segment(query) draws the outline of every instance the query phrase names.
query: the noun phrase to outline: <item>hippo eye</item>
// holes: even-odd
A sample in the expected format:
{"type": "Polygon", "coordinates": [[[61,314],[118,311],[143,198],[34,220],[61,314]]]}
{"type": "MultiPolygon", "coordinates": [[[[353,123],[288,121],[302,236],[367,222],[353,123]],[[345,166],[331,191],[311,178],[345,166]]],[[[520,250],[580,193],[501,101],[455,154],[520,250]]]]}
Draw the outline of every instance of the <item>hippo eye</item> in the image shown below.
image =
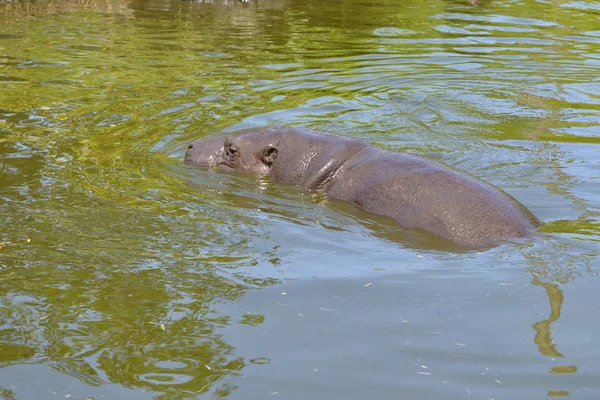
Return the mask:
{"type": "Polygon", "coordinates": [[[225,151],[228,158],[233,159],[237,158],[239,155],[239,151],[231,144],[226,147],[225,151]]]}

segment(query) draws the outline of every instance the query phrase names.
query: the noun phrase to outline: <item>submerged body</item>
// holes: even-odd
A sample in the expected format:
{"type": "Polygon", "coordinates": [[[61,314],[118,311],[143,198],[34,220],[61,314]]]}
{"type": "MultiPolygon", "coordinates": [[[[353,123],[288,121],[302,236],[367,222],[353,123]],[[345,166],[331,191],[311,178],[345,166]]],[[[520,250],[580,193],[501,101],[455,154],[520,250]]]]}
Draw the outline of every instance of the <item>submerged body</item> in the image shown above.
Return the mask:
{"type": "Polygon", "coordinates": [[[351,202],[371,213],[393,218],[403,227],[423,229],[450,240],[464,247],[479,248],[490,246],[501,240],[523,236],[540,225],[535,216],[512,197],[489,184],[428,159],[408,154],[389,152],[362,141],[301,128],[269,127],[243,130],[230,136],[209,137],[191,143],[185,156],[185,163],[225,170],[235,170],[269,176],[277,182],[298,185],[306,189],[322,191],[329,197],[351,202]]]}

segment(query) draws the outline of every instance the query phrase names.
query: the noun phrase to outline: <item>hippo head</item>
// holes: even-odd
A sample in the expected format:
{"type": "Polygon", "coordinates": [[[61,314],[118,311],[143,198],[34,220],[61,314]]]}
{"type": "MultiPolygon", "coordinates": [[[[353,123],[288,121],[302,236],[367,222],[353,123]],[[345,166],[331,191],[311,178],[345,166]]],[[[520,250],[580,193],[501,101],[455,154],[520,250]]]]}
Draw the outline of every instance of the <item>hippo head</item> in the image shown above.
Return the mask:
{"type": "Polygon", "coordinates": [[[278,144],[282,133],[272,130],[261,131],[253,130],[247,130],[233,136],[213,136],[200,139],[189,145],[185,155],[185,163],[192,165],[232,171],[232,170],[259,174],[267,174],[278,155],[278,144]]]}

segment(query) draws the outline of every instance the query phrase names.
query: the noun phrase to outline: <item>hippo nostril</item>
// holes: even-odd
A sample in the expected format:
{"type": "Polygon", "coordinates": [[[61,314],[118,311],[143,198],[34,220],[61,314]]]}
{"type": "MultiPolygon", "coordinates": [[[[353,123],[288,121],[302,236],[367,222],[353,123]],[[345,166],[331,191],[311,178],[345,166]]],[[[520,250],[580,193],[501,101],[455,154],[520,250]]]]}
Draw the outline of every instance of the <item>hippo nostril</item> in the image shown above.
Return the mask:
{"type": "Polygon", "coordinates": [[[188,149],[192,149],[193,148],[193,144],[190,144],[188,147],[188,149]]]}

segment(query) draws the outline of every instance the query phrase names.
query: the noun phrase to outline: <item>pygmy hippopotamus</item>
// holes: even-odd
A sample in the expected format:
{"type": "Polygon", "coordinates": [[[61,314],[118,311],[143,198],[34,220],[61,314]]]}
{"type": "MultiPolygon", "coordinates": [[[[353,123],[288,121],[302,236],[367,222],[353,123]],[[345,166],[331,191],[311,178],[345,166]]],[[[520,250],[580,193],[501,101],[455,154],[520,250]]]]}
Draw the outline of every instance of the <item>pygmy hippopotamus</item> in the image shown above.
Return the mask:
{"type": "Polygon", "coordinates": [[[386,151],[363,141],[302,128],[268,127],[247,129],[230,135],[206,137],[190,144],[185,155],[185,163],[227,171],[240,171],[269,176],[275,181],[325,193],[329,197],[350,202],[372,213],[393,218],[403,227],[423,229],[468,248],[488,247],[502,240],[523,236],[540,225],[538,219],[520,203],[504,192],[480,180],[420,156],[386,151]]]}

